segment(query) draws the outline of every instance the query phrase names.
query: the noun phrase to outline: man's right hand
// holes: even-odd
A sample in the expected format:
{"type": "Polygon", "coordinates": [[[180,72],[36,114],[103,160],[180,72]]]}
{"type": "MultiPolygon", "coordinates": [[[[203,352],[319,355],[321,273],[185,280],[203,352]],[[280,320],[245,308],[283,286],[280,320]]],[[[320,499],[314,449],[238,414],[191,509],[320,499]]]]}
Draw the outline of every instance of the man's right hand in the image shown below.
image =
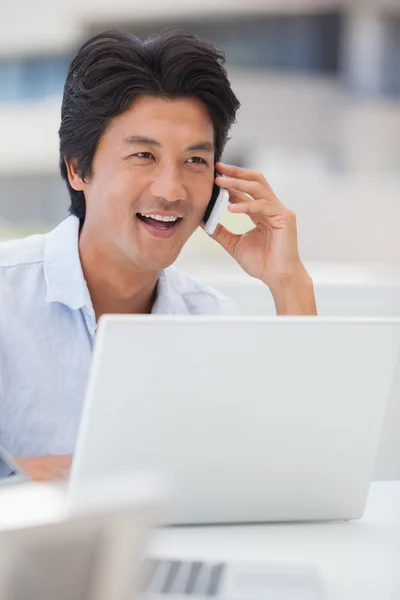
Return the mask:
{"type": "Polygon", "coordinates": [[[55,481],[66,481],[69,477],[73,454],[67,455],[53,455],[29,457],[22,457],[14,458],[15,461],[28,476],[34,481],[46,482],[55,481]]]}

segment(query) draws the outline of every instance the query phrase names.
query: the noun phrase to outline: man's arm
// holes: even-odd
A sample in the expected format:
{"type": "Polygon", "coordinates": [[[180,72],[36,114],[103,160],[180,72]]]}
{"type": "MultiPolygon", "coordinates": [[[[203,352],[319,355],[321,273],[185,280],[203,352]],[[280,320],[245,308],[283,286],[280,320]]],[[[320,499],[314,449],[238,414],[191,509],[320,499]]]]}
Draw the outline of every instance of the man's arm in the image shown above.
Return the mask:
{"type": "Polygon", "coordinates": [[[69,477],[73,454],[68,455],[56,455],[29,457],[19,457],[14,459],[15,461],[28,476],[34,481],[46,482],[53,481],[66,481],[69,477]]]}
{"type": "Polygon", "coordinates": [[[317,309],[314,292],[314,287],[312,279],[304,268],[304,272],[297,277],[287,281],[283,281],[275,286],[269,285],[275,304],[277,315],[290,315],[295,316],[306,315],[317,315],[317,309]]]}

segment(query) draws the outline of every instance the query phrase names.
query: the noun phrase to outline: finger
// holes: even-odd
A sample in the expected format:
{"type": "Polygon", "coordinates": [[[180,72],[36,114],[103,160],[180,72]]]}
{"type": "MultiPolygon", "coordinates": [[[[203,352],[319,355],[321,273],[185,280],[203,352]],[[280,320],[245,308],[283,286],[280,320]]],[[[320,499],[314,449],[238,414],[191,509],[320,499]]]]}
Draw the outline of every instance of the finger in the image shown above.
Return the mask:
{"type": "Polygon", "coordinates": [[[233,165],[229,165],[219,162],[215,164],[217,171],[226,176],[236,179],[241,179],[247,181],[254,181],[259,183],[271,194],[275,197],[275,195],[271,187],[263,174],[259,171],[252,170],[240,167],[233,165]]]}
{"type": "Polygon", "coordinates": [[[252,201],[252,199],[249,195],[239,191],[232,189],[229,192],[229,202],[232,204],[236,204],[244,202],[252,201]]]}
{"type": "Polygon", "coordinates": [[[257,199],[265,198],[268,194],[268,191],[260,183],[253,181],[247,181],[238,179],[234,179],[229,177],[222,177],[218,176],[215,181],[219,187],[224,188],[228,190],[230,194],[235,192],[239,192],[250,195],[252,198],[257,199]]]}
{"type": "Polygon", "coordinates": [[[258,214],[265,214],[269,216],[274,216],[278,214],[282,213],[282,207],[269,203],[264,200],[254,200],[252,201],[243,202],[239,204],[229,205],[228,210],[235,213],[258,214]]]}
{"type": "Polygon", "coordinates": [[[215,179],[217,185],[228,190],[230,194],[235,191],[244,193],[256,200],[264,199],[275,204],[281,205],[281,204],[269,186],[255,181],[250,181],[239,179],[235,179],[228,177],[220,177],[220,176],[215,179]]]}
{"type": "Polygon", "coordinates": [[[247,214],[254,222],[258,222],[258,221],[272,218],[282,220],[282,224],[295,217],[294,213],[280,205],[273,204],[262,200],[252,201],[228,206],[228,210],[233,213],[242,214],[247,214]]]}
{"type": "Polygon", "coordinates": [[[264,176],[261,172],[240,167],[233,165],[229,165],[221,162],[217,162],[216,167],[217,171],[224,175],[228,177],[250,181],[254,181],[258,182],[262,184],[266,184],[267,182],[264,176]]]}
{"type": "Polygon", "coordinates": [[[210,237],[220,244],[229,254],[233,256],[235,249],[236,245],[242,236],[239,234],[235,234],[226,229],[222,224],[218,224],[214,233],[210,237]]]}

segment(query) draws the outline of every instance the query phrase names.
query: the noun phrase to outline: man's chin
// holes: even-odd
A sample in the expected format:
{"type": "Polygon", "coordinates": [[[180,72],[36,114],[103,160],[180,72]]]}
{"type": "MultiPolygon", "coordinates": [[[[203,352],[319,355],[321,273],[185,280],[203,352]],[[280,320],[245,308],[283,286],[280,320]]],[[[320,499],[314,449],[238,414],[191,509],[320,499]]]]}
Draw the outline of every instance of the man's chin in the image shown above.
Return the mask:
{"type": "Polygon", "coordinates": [[[140,260],[136,261],[136,264],[140,265],[141,270],[146,271],[158,272],[169,267],[175,262],[179,255],[179,252],[171,254],[170,252],[167,256],[142,256],[140,260]]]}

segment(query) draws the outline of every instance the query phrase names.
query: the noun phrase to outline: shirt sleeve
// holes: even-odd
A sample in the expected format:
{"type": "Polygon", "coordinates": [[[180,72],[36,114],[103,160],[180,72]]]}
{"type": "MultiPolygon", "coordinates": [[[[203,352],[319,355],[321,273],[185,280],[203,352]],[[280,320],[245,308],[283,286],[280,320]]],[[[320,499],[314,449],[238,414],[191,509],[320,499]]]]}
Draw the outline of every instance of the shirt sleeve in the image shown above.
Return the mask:
{"type": "Polygon", "coordinates": [[[219,299],[219,310],[217,314],[237,316],[241,314],[241,312],[235,302],[229,298],[222,296],[219,299]]]}

